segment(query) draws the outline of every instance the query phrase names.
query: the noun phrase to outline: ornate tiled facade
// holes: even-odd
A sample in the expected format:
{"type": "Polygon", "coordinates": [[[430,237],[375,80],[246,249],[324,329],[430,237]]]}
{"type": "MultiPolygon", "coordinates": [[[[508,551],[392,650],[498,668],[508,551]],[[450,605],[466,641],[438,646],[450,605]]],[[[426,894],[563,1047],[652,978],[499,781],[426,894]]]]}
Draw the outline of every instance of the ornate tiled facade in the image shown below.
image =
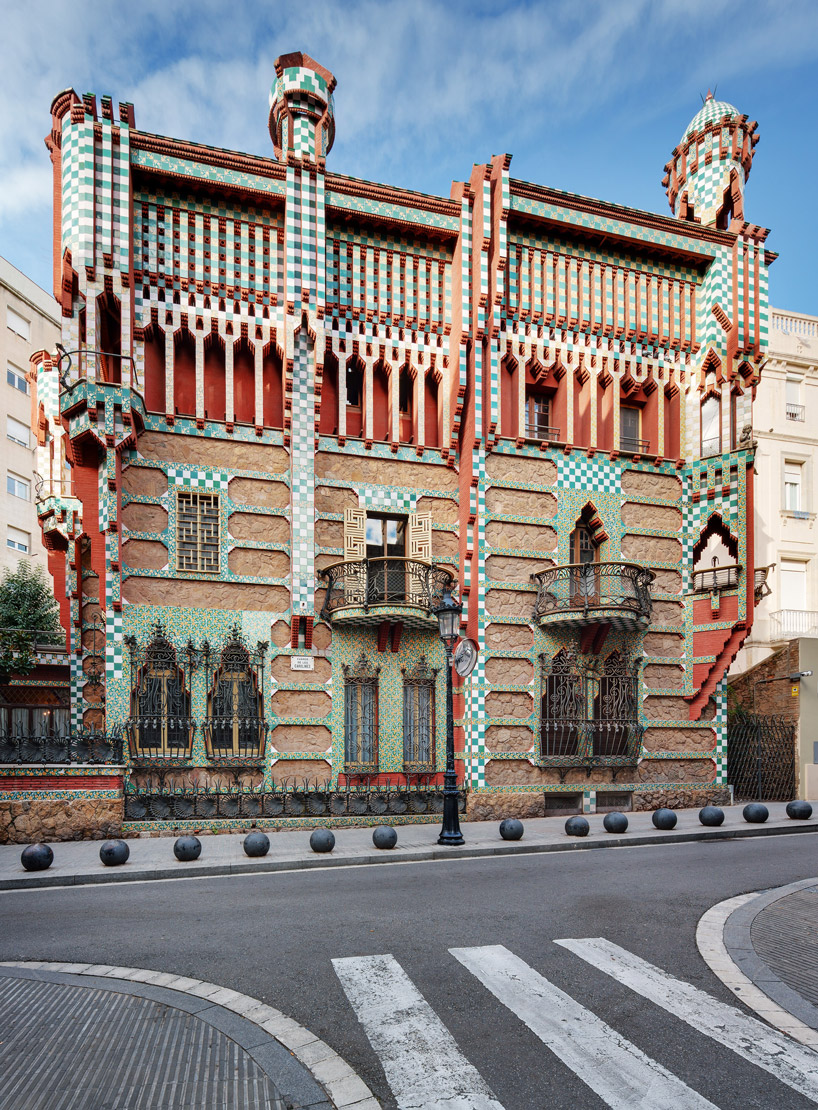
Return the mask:
{"type": "MultiPolygon", "coordinates": [[[[477,166],[443,198],[336,175],[326,168],[335,130],[332,74],[303,54],[279,58],[268,117],[275,157],[252,157],[139,132],[132,106],[65,91],[54,100],[48,144],[58,184],[54,275],[67,357],[44,351],[31,356],[43,460],[58,440],[68,461],[44,489],[40,510],[69,641],[77,720],[126,732],[124,785],[126,792],[204,789],[227,779],[246,793],[301,782],[317,794],[360,784],[364,763],[369,792],[416,785],[406,737],[414,728],[427,787],[441,784],[445,750],[444,656],[431,611],[449,574],[463,607],[462,629],[480,648],[477,666],[455,689],[456,751],[468,814],[477,817],[608,805],[695,804],[726,795],[724,675],[753,622],[754,568],[746,522],[752,511],[752,400],[767,342],[766,230],[744,220],[744,191],[758,133],[737,110],[710,97],[668,162],[666,183],[673,216],[657,216],[515,180],[506,154],[477,166]],[[266,729],[261,747],[214,759],[219,652],[232,641],[267,647],[249,686],[266,729]],[[100,613],[106,624],[104,696],[85,683],[88,629],[100,613]],[[183,725],[147,724],[147,690],[169,699],[169,674],[183,725]],[[421,655],[435,677],[431,698],[412,690],[421,725],[405,707],[421,655]],[[363,655],[376,678],[374,698],[351,689],[347,675],[363,655]],[[551,720],[548,707],[580,690],[573,712],[551,720]],[[552,663],[563,651],[575,669],[560,687],[552,663]],[[149,655],[158,626],[174,657],[149,655]]],[[[151,824],[130,814],[125,830],[151,824]]]]}

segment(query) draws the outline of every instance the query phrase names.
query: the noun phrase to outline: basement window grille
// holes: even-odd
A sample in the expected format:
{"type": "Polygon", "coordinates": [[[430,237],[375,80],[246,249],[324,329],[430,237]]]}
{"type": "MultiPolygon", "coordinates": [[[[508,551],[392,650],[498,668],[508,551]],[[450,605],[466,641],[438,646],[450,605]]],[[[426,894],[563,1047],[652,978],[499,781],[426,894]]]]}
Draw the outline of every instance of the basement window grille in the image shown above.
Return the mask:
{"type": "Polygon", "coordinates": [[[177,496],[177,569],[181,571],[205,573],[219,573],[219,498],[218,494],[180,491],[177,496]]]}

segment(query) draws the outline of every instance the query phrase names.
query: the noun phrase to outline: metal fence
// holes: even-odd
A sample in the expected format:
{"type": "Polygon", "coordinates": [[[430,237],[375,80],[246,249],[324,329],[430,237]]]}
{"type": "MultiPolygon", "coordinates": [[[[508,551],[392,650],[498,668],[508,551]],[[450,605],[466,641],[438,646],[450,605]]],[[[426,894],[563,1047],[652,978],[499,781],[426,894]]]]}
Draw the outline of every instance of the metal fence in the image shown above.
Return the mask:
{"type": "Polygon", "coordinates": [[[61,733],[38,734],[29,732],[0,730],[0,764],[39,764],[44,765],[67,764],[109,764],[120,765],[123,761],[123,743],[121,734],[89,730],[80,730],[61,733]]]}
{"type": "Polygon", "coordinates": [[[780,717],[758,715],[737,711],[731,717],[728,725],[727,748],[727,781],[733,788],[736,801],[760,800],[769,801],[790,801],[795,795],[795,727],[780,717]]]}

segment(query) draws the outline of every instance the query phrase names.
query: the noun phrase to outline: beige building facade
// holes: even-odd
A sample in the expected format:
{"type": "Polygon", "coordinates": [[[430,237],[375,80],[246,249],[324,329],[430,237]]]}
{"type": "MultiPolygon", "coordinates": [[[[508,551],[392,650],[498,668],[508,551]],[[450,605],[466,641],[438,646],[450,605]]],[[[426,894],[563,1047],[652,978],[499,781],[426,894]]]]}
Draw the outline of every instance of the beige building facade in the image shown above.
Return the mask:
{"type": "Polygon", "coordinates": [[[0,450],[2,481],[0,494],[0,572],[7,567],[15,567],[21,557],[28,557],[45,569],[46,556],[35,506],[37,477],[35,471],[35,446],[31,405],[31,388],[26,376],[31,352],[41,350],[52,352],[60,337],[59,311],[53,297],[0,256],[0,365],[3,371],[0,386],[0,450]]]}
{"type": "Polygon", "coordinates": [[[773,567],[767,576],[767,593],[758,606],[752,631],[732,668],[735,675],[757,664],[792,639],[818,638],[818,317],[770,308],[770,347],[754,406],[754,437],[756,441],[755,562],[756,568],[773,567]]]}

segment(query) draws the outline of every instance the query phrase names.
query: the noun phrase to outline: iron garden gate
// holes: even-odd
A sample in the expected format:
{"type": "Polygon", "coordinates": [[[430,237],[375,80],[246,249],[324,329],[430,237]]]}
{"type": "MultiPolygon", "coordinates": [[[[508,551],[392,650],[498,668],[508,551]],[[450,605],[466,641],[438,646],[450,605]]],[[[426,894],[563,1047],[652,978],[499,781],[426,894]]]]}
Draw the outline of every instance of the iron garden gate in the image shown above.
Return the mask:
{"type": "Polygon", "coordinates": [[[780,717],[738,713],[730,717],[727,740],[727,781],[734,789],[735,801],[789,801],[795,797],[795,727],[780,717]]]}

